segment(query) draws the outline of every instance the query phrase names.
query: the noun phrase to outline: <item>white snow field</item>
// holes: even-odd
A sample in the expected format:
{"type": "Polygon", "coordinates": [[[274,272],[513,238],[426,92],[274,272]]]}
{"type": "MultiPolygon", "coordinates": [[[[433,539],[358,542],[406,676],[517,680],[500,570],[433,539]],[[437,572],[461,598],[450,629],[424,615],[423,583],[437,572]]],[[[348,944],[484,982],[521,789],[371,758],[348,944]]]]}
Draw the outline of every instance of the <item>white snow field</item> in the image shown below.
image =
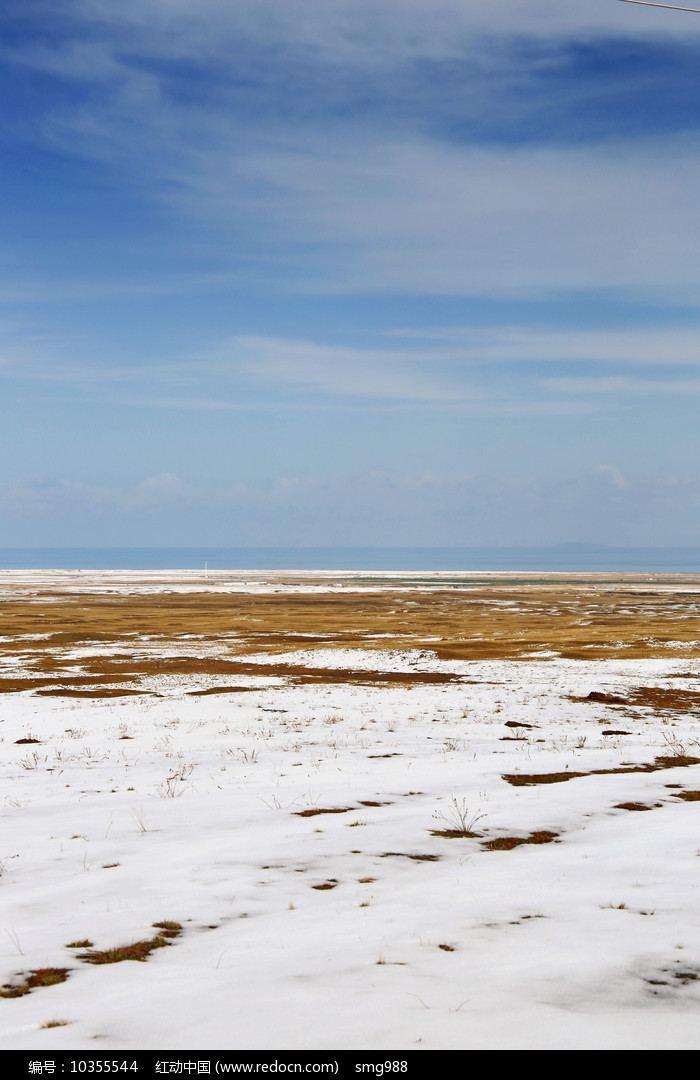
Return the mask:
{"type": "MultiPolygon", "coordinates": [[[[0,694],[0,906],[0,1048],[36,1050],[614,1048],[700,1049],[700,768],[700,726],[697,705],[684,709],[587,699],[591,692],[632,700],[639,686],[698,693],[698,663],[684,658],[573,660],[547,654],[527,660],[440,660],[429,652],[305,648],[274,661],[377,672],[448,673],[462,681],[431,684],[298,683],[265,670],[271,656],[258,654],[259,675],[148,675],[134,696],[107,698],[38,696],[34,690],[0,694]],[[140,961],[107,953],[143,942],[140,961]],[[220,684],[229,692],[196,695],[220,684]]],[[[163,655],[214,652],[214,646],[184,640],[158,646],[163,655]]],[[[5,672],[20,673],[28,655],[25,637],[22,654],[4,652],[5,672]]],[[[119,649],[100,643],[73,647],[75,660],[119,649]]]]}

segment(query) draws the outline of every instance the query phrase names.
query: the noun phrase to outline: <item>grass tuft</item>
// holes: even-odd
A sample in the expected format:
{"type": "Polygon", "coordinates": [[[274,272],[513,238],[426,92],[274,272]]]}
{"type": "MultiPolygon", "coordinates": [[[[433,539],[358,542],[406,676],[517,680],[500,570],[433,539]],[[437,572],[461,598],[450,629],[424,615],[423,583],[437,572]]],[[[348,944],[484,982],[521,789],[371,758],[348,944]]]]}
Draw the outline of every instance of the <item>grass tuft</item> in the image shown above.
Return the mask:
{"type": "Polygon", "coordinates": [[[459,800],[453,795],[450,800],[447,810],[433,813],[433,817],[445,824],[447,828],[436,830],[431,830],[431,835],[447,838],[474,838],[480,835],[474,830],[474,826],[486,816],[479,811],[470,812],[467,806],[466,799],[459,800]]]}
{"type": "Polygon", "coordinates": [[[95,965],[111,964],[129,960],[136,961],[145,961],[153,950],[170,945],[163,935],[158,935],[150,939],[140,941],[128,946],[114,948],[102,951],[93,950],[80,954],[78,958],[88,963],[95,965]]]}
{"type": "Polygon", "coordinates": [[[23,975],[23,983],[17,985],[5,984],[0,988],[0,998],[16,998],[24,996],[36,988],[58,984],[66,981],[70,969],[54,968],[33,969],[28,975],[23,975]]]}
{"type": "MultiPolygon", "coordinates": [[[[145,939],[124,947],[117,947],[103,951],[91,949],[87,952],[79,954],[78,958],[90,964],[99,965],[116,963],[129,960],[143,962],[154,950],[168,946],[173,942],[167,939],[177,938],[182,931],[181,923],[170,920],[162,920],[151,925],[161,932],[150,939],[145,939]]],[[[73,947],[77,947],[81,943],[76,943],[73,947]]]]}
{"type": "Polygon", "coordinates": [[[153,928],[163,931],[161,936],[168,938],[177,938],[182,931],[182,927],[180,923],[172,920],[163,920],[163,921],[152,923],[153,928]]]}

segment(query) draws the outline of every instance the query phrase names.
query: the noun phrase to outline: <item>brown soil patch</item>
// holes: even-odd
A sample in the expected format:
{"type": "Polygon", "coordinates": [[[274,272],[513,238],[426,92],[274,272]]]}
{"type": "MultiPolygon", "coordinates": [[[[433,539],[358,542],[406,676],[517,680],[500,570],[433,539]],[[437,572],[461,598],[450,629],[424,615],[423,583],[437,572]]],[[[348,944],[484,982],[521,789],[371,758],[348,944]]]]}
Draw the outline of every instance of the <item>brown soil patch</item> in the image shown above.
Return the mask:
{"type": "Polygon", "coordinates": [[[522,773],[512,774],[503,774],[501,778],[513,786],[530,786],[538,784],[550,784],[564,782],[575,778],[579,778],[591,774],[590,772],[570,771],[559,772],[536,774],[526,774],[522,773]]]}
{"type": "Polygon", "coordinates": [[[661,712],[686,713],[700,713],[700,691],[679,690],[666,688],[652,687],[640,687],[634,689],[630,694],[630,703],[637,706],[653,708],[661,712]]]}
{"type": "Polygon", "coordinates": [[[304,818],[308,818],[323,814],[340,814],[349,812],[358,808],[355,807],[335,808],[319,808],[315,807],[304,811],[294,812],[294,816],[300,816],[304,818]]]}
{"type": "Polygon", "coordinates": [[[395,852],[386,852],[381,855],[382,858],[391,857],[400,857],[407,858],[414,861],[427,862],[435,862],[439,861],[440,857],[439,855],[429,854],[414,854],[395,852]]]}
{"type": "Polygon", "coordinates": [[[335,879],[332,879],[320,884],[312,886],[312,888],[318,891],[326,891],[334,889],[340,883],[335,879]]]}
{"type": "Polygon", "coordinates": [[[690,790],[686,789],[674,793],[675,797],[689,802],[700,801],[700,790],[690,790]]]}
{"type": "MultiPolygon", "coordinates": [[[[297,685],[320,684],[346,684],[372,686],[409,686],[440,685],[466,682],[462,677],[443,672],[392,672],[312,667],[273,662],[254,664],[233,660],[171,658],[148,661],[127,658],[81,661],[80,665],[92,673],[87,676],[42,676],[34,678],[0,679],[0,693],[11,693],[31,690],[42,696],[89,697],[116,697],[147,692],[133,687],[122,689],[100,685],[104,683],[138,683],[145,678],[161,676],[240,676],[283,679],[297,685]],[[95,690],[89,691],[84,686],[94,686],[95,690]]],[[[191,693],[199,695],[244,692],[261,687],[209,687],[191,693]]]]}
{"type": "Polygon", "coordinates": [[[654,762],[646,765],[628,765],[615,768],[589,770],[585,772],[568,771],[552,773],[534,774],[517,773],[513,774],[503,774],[501,778],[513,786],[529,786],[533,785],[558,783],[585,776],[598,775],[637,773],[647,773],[680,767],[687,767],[700,764],[700,758],[685,756],[674,757],[662,756],[656,758],[654,762]]]}
{"type": "Polygon", "coordinates": [[[700,712],[700,691],[682,690],[670,688],[642,686],[632,689],[627,698],[611,694],[595,691],[590,693],[585,697],[570,696],[570,700],[578,702],[588,702],[601,703],[613,705],[652,708],[661,712],[679,713],[700,712]]]}
{"type": "Polygon", "coordinates": [[[107,680],[101,675],[77,676],[62,672],[52,676],[13,678],[0,678],[0,693],[9,693],[27,691],[34,691],[38,693],[51,689],[56,690],[67,688],[67,690],[91,686],[99,689],[102,683],[106,681],[113,683],[127,682],[131,681],[131,676],[121,676],[117,674],[107,680]]]}
{"type": "Polygon", "coordinates": [[[221,687],[212,687],[201,690],[189,691],[187,696],[207,696],[217,694],[222,694],[245,693],[259,691],[261,687],[227,686],[221,687]]]}
{"type": "Polygon", "coordinates": [[[44,696],[50,696],[80,698],[102,699],[129,696],[157,696],[148,691],[140,690],[109,687],[98,687],[88,690],[66,688],[40,689],[36,691],[37,695],[44,696]]]}
{"type": "Polygon", "coordinates": [[[431,835],[440,837],[453,839],[460,838],[478,838],[481,834],[469,830],[451,829],[446,829],[442,830],[430,830],[431,835]]]}
{"type": "Polygon", "coordinates": [[[630,811],[635,811],[639,812],[644,811],[648,811],[654,808],[653,806],[637,802],[624,802],[626,803],[616,804],[614,808],[630,811]]]}
{"type": "Polygon", "coordinates": [[[542,830],[533,832],[528,837],[514,837],[516,836],[497,838],[482,842],[482,847],[487,850],[494,851],[500,851],[511,850],[518,846],[531,844],[538,845],[550,843],[555,841],[559,834],[551,831],[542,830]]]}

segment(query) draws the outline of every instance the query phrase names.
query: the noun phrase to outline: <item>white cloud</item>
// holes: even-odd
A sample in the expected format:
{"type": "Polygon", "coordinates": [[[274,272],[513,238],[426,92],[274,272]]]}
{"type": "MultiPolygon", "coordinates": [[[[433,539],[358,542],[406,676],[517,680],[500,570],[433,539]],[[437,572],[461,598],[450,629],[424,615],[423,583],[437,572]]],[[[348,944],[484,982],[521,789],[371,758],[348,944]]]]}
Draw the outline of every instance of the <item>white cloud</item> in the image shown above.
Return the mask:
{"type": "Polygon", "coordinates": [[[593,473],[605,479],[614,487],[620,489],[625,489],[630,487],[630,483],[617,466],[611,465],[601,465],[594,468],[593,473]]]}
{"type": "Polygon", "coordinates": [[[700,379],[691,380],[681,379],[675,381],[669,380],[639,379],[620,377],[607,377],[598,378],[592,377],[570,378],[563,377],[550,379],[540,380],[540,385],[546,389],[570,395],[645,395],[695,395],[700,393],[700,379]]]}
{"type": "Polygon", "coordinates": [[[107,511],[127,512],[160,510],[169,505],[188,503],[198,500],[199,494],[174,474],[166,472],[146,478],[134,485],[103,485],[59,478],[18,480],[13,482],[0,482],[0,505],[8,512],[18,512],[31,516],[48,517],[67,510],[85,511],[101,514],[107,511]]]}
{"type": "Polygon", "coordinates": [[[289,385],[297,384],[316,392],[398,400],[426,400],[439,401],[468,400],[480,395],[463,382],[449,378],[430,368],[445,360],[444,352],[419,352],[364,349],[323,345],[313,342],[255,337],[235,337],[223,351],[224,355],[230,348],[230,357],[237,370],[255,380],[271,385],[277,383],[289,385]]]}
{"type": "Polygon", "coordinates": [[[69,0],[63,6],[94,28],[120,35],[133,47],[147,43],[150,50],[165,56],[198,55],[230,55],[230,47],[244,38],[325,55],[336,62],[379,63],[421,55],[442,58],[460,55],[469,44],[482,38],[505,34],[535,36],[550,40],[562,35],[620,34],[649,33],[683,37],[699,32],[693,16],[619,4],[614,0],[588,0],[584,3],[555,0],[403,0],[199,0],[195,6],[190,0],[120,0],[69,0]]]}
{"type": "Polygon", "coordinates": [[[309,63],[345,63],[360,78],[363,65],[380,66],[390,78],[392,64],[416,58],[466,57],[486,66],[469,99],[487,119],[492,105],[490,62],[500,63],[500,36],[537,35],[555,51],[561,34],[586,43],[594,32],[680,36],[700,33],[700,17],[633,7],[611,0],[563,3],[558,0],[434,0],[236,0],[153,0],[148,5],[139,0],[76,0],[71,9],[89,30],[88,39],[24,54],[24,62],[81,80],[99,80],[102,90],[63,110],[57,102],[45,124],[44,137],[61,151],[103,161],[206,233],[204,239],[233,262],[250,260],[250,274],[297,288],[526,295],[583,290],[639,290],[667,302],[695,300],[700,279],[700,251],[694,242],[700,162],[697,139],[630,140],[626,146],[480,147],[440,144],[439,138],[379,130],[371,114],[350,117],[340,127],[311,120],[282,121],[275,110],[284,99],[284,79],[270,88],[272,110],[261,120],[231,107],[241,89],[225,90],[202,103],[169,93],[166,73],[143,62],[152,57],[221,63],[234,79],[247,38],[280,50],[281,66],[300,50],[309,63]]]}
{"type": "Polygon", "coordinates": [[[623,365],[700,365],[700,327],[681,327],[677,326],[596,330],[539,326],[488,326],[462,327],[458,326],[389,331],[386,336],[408,341],[428,341],[462,349],[464,357],[480,361],[504,362],[532,361],[617,363],[623,365]]]}
{"type": "MultiPolygon", "coordinates": [[[[330,277],[329,285],[360,290],[519,294],[612,289],[662,290],[661,300],[688,299],[688,290],[700,280],[700,253],[694,240],[700,156],[693,141],[655,140],[621,148],[593,147],[531,149],[451,147],[416,140],[394,143],[367,140],[324,147],[323,153],[296,149],[249,153],[238,160],[241,173],[275,189],[267,207],[268,223],[286,245],[314,244],[330,277]]],[[[309,281],[323,286],[309,266],[309,281]]]]}
{"type": "Polygon", "coordinates": [[[432,405],[473,415],[509,416],[570,415],[606,410],[627,397],[700,393],[700,378],[621,374],[619,368],[690,368],[700,366],[700,330],[671,328],[651,331],[589,331],[494,326],[467,328],[440,328],[419,332],[392,332],[395,347],[350,346],[310,340],[238,335],[177,357],[144,357],[140,363],[126,363],[109,356],[92,361],[66,358],[67,346],[62,340],[31,342],[10,361],[0,362],[0,379],[9,384],[63,384],[72,399],[187,411],[245,411],[344,408],[432,405]],[[518,362],[523,370],[504,379],[498,369],[518,362]],[[552,365],[557,373],[543,378],[543,365],[552,365]],[[618,369],[610,375],[599,374],[602,364],[618,369]],[[565,375],[567,365],[576,367],[576,375],[565,375]]]}
{"type": "Polygon", "coordinates": [[[66,149],[79,147],[120,167],[127,155],[129,172],[151,177],[154,194],[180,216],[204,230],[221,254],[230,243],[236,259],[248,260],[251,280],[266,278],[289,289],[520,295],[562,294],[569,290],[642,291],[659,303],[695,302],[700,274],[700,251],[694,241],[700,173],[700,149],[692,138],[637,141],[625,147],[485,148],[440,145],[417,137],[398,141],[350,131],[335,140],[298,132],[292,141],[279,129],[252,135],[213,118],[177,124],[154,130],[146,109],[135,124],[92,118],[92,130],[54,129],[66,149]],[[211,132],[202,146],[202,129],[211,132]]]}

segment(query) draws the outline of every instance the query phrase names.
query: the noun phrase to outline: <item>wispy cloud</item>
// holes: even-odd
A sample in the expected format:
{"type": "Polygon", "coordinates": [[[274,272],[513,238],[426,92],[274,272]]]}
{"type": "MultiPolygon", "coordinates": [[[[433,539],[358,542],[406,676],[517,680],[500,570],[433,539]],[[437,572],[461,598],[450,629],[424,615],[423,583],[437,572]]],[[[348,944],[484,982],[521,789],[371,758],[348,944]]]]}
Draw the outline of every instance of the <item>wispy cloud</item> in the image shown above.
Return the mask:
{"type": "Polygon", "coordinates": [[[83,89],[57,97],[50,110],[33,118],[32,134],[63,154],[100,163],[190,228],[223,265],[246,265],[253,276],[285,289],[521,295],[560,294],[568,290],[638,290],[676,303],[696,296],[700,256],[693,241],[700,159],[695,136],[624,139],[579,145],[549,145],[545,135],[518,146],[514,131],[499,145],[487,145],[465,118],[478,113],[482,130],[495,129],[497,108],[511,116],[535,92],[514,93],[502,43],[533,39],[550,43],[547,56],[521,47],[524,81],[563,62],[556,42],[595,43],[596,34],[640,34],[653,28],[686,37],[700,30],[607,0],[575,5],[533,0],[506,3],[400,0],[286,3],[204,0],[194,8],[183,0],[112,3],[77,1],[62,9],[57,45],[42,42],[13,51],[11,58],[83,89]],[[437,96],[431,116],[421,114],[420,102],[436,81],[434,72],[417,68],[389,119],[383,115],[400,67],[420,62],[467,67],[470,79],[459,90],[456,115],[449,85],[437,96]],[[384,73],[376,89],[377,106],[363,109],[361,92],[368,69],[384,73]],[[310,103],[335,99],[336,111],[324,118],[310,103]]]}
{"type": "Polygon", "coordinates": [[[419,332],[390,332],[395,347],[350,346],[321,341],[240,334],[178,354],[145,356],[138,362],[126,362],[109,353],[91,356],[87,344],[85,358],[68,357],[69,345],[61,340],[21,341],[0,360],[0,379],[8,383],[63,385],[84,397],[126,404],[198,411],[303,409],[382,405],[429,406],[479,415],[522,416],[578,414],[608,408],[611,400],[657,394],[694,394],[700,392],[700,378],[689,378],[685,372],[700,365],[700,330],[672,328],[644,331],[586,331],[523,327],[434,328],[419,332]],[[644,376],[628,373],[634,367],[644,370],[644,376]],[[507,379],[499,373],[503,367],[510,373],[507,379]],[[602,375],[601,367],[614,369],[602,375]]]}
{"type": "Polygon", "coordinates": [[[595,467],[593,471],[594,475],[600,476],[608,480],[613,487],[620,489],[625,489],[631,486],[629,481],[623,474],[619,467],[612,465],[601,465],[595,467]]]}
{"type": "Polygon", "coordinates": [[[436,342],[463,350],[463,356],[486,362],[540,361],[637,365],[700,365],[700,326],[674,326],[594,330],[579,328],[522,325],[518,326],[427,327],[420,329],[398,329],[386,331],[386,336],[411,341],[436,342]]]}
{"type": "Polygon", "coordinates": [[[700,393],[700,379],[689,380],[685,379],[672,380],[642,379],[619,377],[607,377],[598,378],[592,377],[570,378],[557,378],[540,380],[540,385],[546,389],[560,393],[576,395],[652,395],[694,395],[700,393]]]}
{"type": "MultiPolygon", "coordinates": [[[[621,7],[606,0],[590,0],[585,4],[563,4],[558,0],[511,0],[505,5],[488,0],[376,0],[224,0],[200,0],[194,9],[189,0],[124,0],[117,5],[108,0],[66,0],[57,12],[50,0],[43,0],[44,11],[60,26],[72,17],[96,31],[121,36],[122,43],[137,48],[147,42],[149,49],[164,57],[230,55],[231,48],[243,39],[299,49],[312,56],[320,52],[345,61],[385,64],[387,55],[392,59],[423,55],[450,57],[461,54],[471,40],[501,34],[534,35],[548,39],[575,34],[584,39],[594,34],[662,33],[668,36],[686,37],[696,32],[691,21],[669,17],[660,11],[621,7]]],[[[42,0],[32,5],[41,10],[42,0]]]]}
{"type": "Polygon", "coordinates": [[[461,380],[447,377],[439,367],[455,357],[454,353],[442,351],[399,351],[337,347],[305,341],[281,340],[259,337],[236,337],[228,343],[231,361],[237,370],[251,379],[272,386],[276,384],[299,385],[315,392],[371,398],[442,401],[467,400],[479,397],[479,392],[461,380]]]}

